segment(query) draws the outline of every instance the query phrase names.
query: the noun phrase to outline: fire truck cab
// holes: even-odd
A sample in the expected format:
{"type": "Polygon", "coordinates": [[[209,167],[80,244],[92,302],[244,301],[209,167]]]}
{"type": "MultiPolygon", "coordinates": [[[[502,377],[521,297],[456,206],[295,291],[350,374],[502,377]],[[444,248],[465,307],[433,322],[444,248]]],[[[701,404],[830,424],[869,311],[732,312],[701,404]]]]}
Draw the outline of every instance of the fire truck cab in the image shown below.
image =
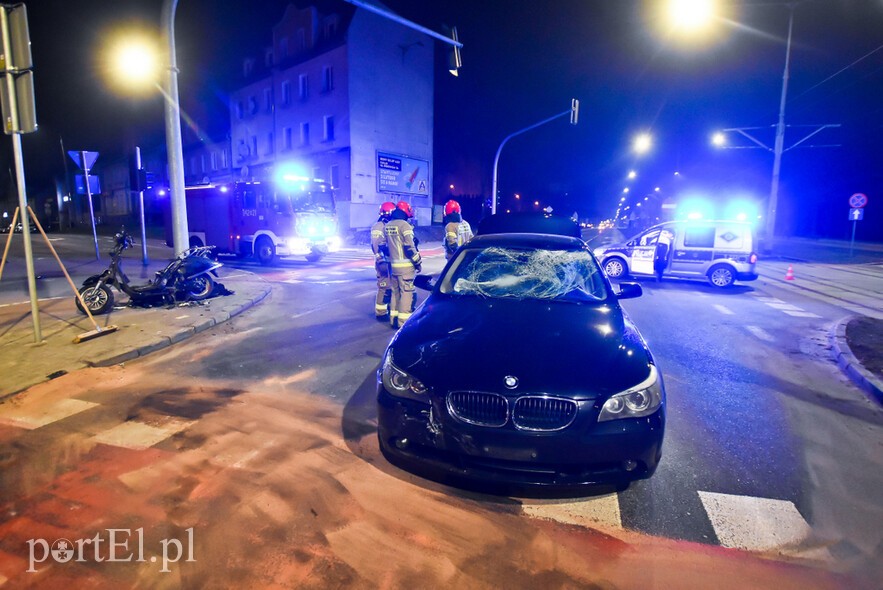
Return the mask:
{"type": "MultiPolygon", "coordinates": [[[[270,265],[279,257],[303,255],[310,262],[318,261],[327,253],[339,250],[341,245],[333,195],[330,186],[321,180],[298,177],[286,177],[282,182],[240,182],[192,186],[185,188],[190,245],[211,245],[217,247],[217,252],[255,257],[261,264],[270,265]]],[[[171,222],[166,223],[167,243],[171,242],[171,222]]]]}

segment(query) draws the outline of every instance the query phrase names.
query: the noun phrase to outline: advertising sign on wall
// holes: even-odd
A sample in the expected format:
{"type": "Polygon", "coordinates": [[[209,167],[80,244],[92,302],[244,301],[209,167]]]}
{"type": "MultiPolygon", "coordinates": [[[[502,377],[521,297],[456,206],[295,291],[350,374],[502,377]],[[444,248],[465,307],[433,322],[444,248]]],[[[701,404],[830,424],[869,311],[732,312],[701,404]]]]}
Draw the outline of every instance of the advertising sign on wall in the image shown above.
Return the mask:
{"type": "Polygon", "coordinates": [[[429,161],[417,159],[378,151],[376,165],[377,171],[377,191],[381,192],[429,196],[429,161]]]}

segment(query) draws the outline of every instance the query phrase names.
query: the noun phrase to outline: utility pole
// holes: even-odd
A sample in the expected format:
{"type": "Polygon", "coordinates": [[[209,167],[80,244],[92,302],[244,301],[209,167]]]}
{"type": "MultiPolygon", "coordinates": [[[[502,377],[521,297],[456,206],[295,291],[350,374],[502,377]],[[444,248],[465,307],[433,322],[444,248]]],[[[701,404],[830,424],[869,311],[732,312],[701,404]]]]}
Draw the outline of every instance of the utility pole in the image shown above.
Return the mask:
{"type": "Polygon", "coordinates": [[[163,36],[168,49],[168,66],[164,81],[164,111],[169,177],[169,184],[173,239],[173,248],[176,255],[189,248],[189,235],[185,195],[184,171],[179,98],[177,78],[178,71],[176,59],[174,24],[175,14],[178,0],[164,0],[161,19],[163,26],[163,36]]]}

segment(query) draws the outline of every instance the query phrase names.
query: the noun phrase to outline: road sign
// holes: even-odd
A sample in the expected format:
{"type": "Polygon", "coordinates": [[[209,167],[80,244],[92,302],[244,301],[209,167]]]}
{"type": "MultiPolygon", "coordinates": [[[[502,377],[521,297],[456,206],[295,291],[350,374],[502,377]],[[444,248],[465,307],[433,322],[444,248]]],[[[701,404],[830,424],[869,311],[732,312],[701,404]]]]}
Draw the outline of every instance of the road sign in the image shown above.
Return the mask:
{"type": "MultiPolygon", "coordinates": [[[[100,181],[98,176],[89,176],[89,189],[93,195],[100,194],[101,192],[100,181]]],[[[84,175],[78,174],[75,177],[76,193],[82,195],[87,194],[85,183],[84,175]]]]}
{"type": "Polygon", "coordinates": [[[868,202],[868,199],[866,195],[862,193],[854,193],[849,199],[849,204],[851,208],[862,208],[866,206],[868,202]]]}
{"type": "Polygon", "coordinates": [[[849,219],[851,221],[855,221],[862,220],[863,218],[864,209],[860,208],[850,208],[849,219]]]}
{"type": "Polygon", "coordinates": [[[81,153],[84,154],[86,165],[87,170],[91,170],[92,166],[100,153],[96,152],[85,151],[83,152],[70,150],[68,154],[78,167],[82,168],[81,153]]]}

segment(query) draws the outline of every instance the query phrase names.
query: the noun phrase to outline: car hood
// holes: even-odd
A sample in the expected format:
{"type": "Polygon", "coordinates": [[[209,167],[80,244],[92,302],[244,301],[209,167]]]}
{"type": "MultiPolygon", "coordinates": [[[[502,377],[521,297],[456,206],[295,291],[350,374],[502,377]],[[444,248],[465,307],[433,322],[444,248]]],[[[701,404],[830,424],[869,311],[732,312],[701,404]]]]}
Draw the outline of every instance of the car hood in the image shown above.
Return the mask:
{"type": "Polygon", "coordinates": [[[542,393],[584,399],[592,399],[625,390],[643,381],[649,374],[650,353],[638,331],[617,304],[592,304],[521,300],[488,299],[433,294],[398,333],[390,345],[395,365],[411,374],[436,391],[468,390],[508,392],[503,383],[505,377],[514,375],[519,381],[512,394],[542,393]]]}

